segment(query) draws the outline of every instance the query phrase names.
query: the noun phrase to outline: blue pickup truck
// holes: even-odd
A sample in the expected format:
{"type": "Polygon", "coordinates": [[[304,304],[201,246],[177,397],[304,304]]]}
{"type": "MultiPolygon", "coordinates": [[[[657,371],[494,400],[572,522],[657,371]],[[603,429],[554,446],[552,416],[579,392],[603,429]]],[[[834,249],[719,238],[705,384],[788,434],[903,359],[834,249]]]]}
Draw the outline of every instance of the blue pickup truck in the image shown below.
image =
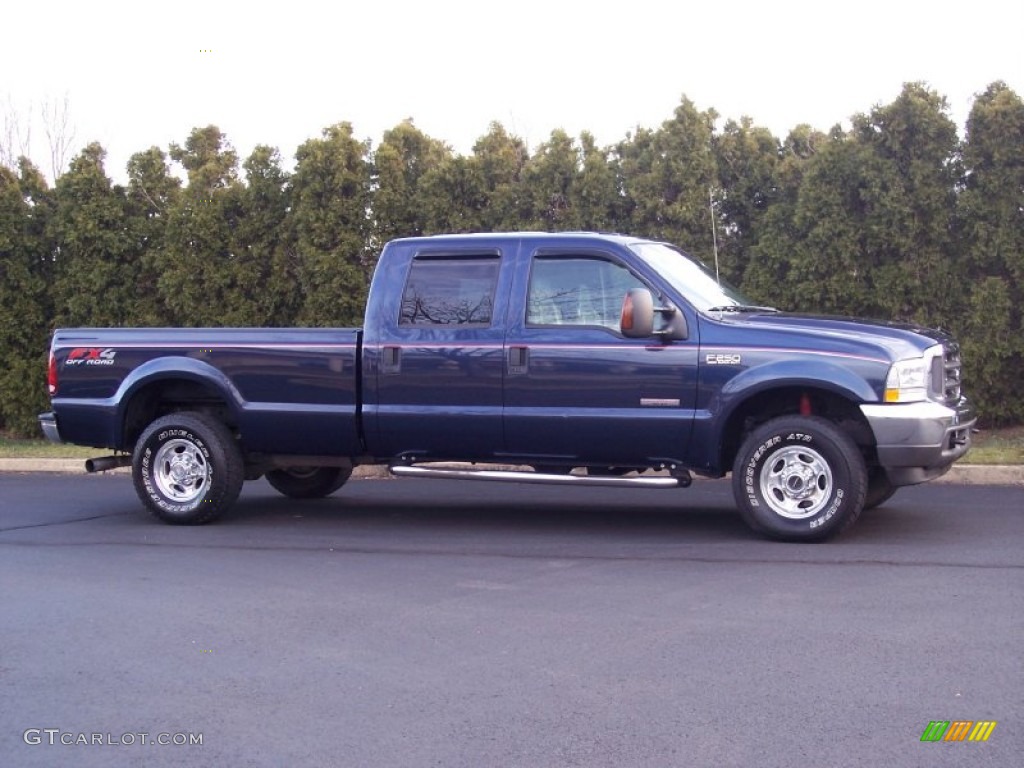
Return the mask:
{"type": "Polygon", "coordinates": [[[358,464],[387,464],[394,475],[524,482],[675,488],[689,486],[692,473],[717,479],[731,471],[736,505],[747,524],[764,535],[790,541],[823,540],[849,527],[864,509],[882,504],[897,488],[938,477],[969,450],[975,413],[962,393],[959,345],[946,333],[903,324],[789,314],[752,304],[699,262],[669,244],[624,236],[589,233],[503,233],[406,238],[386,244],[373,276],[363,329],[69,329],[54,332],[48,366],[52,411],[39,416],[47,438],[115,451],[86,463],[91,472],[130,464],[140,500],[161,520],[180,524],[206,524],[234,504],[244,481],[263,477],[290,498],[319,498],[340,489],[358,464]]]}

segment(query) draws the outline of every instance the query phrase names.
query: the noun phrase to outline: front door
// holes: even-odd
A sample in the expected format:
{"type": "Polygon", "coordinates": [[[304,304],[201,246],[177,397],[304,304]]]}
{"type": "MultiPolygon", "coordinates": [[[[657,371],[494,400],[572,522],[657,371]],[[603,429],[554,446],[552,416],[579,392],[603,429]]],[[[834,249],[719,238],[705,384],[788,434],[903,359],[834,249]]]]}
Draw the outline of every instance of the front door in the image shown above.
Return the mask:
{"type": "Polygon", "coordinates": [[[535,251],[520,267],[513,295],[526,291],[526,304],[519,317],[510,316],[506,340],[505,429],[507,455],[529,463],[569,466],[595,462],[609,466],[650,465],[678,460],[686,453],[696,396],[698,339],[666,342],[656,339],[628,339],[619,332],[622,303],[628,289],[650,287],[612,254],[563,249],[535,251]]]}

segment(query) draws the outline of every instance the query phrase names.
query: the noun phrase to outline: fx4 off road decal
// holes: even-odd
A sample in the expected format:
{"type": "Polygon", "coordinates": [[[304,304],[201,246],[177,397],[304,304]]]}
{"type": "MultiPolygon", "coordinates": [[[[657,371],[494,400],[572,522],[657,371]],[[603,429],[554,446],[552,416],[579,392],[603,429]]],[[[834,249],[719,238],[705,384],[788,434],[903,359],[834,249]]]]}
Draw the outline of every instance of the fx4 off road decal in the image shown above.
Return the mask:
{"type": "Polygon", "coordinates": [[[74,348],[70,352],[64,364],[67,367],[84,365],[91,366],[99,365],[108,366],[114,364],[116,353],[116,349],[106,348],[74,348]]]}

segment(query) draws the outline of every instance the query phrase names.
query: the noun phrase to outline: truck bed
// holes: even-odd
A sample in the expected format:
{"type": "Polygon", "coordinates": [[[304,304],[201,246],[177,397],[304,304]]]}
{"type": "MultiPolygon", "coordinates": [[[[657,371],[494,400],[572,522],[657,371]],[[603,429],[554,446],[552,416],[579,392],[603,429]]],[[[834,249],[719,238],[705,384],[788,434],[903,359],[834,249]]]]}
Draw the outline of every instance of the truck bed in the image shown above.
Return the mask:
{"type": "Polygon", "coordinates": [[[361,452],[358,416],[358,391],[360,329],[174,328],[100,329],[62,329],[55,332],[53,348],[55,364],[60,371],[58,388],[53,398],[54,409],[60,414],[59,432],[66,441],[124,450],[130,447],[133,409],[151,408],[152,398],[163,398],[169,408],[177,395],[193,397],[195,391],[181,392],[181,383],[169,387],[161,382],[184,379],[205,390],[211,402],[222,402],[229,422],[236,426],[248,452],[355,457],[361,452]]]}

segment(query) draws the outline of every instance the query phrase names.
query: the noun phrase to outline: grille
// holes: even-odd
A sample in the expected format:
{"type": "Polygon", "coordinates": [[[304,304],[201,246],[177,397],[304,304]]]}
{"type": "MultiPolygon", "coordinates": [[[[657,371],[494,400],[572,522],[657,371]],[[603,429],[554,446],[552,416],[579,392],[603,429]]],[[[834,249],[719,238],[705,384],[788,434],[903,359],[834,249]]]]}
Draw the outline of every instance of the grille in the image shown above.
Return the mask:
{"type": "Polygon", "coordinates": [[[962,372],[960,346],[956,343],[948,343],[943,345],[943,354],[932,359],[932,390],[938,399],[946,403],[956,403],[961,397],[961,378],[962,372]]]}

